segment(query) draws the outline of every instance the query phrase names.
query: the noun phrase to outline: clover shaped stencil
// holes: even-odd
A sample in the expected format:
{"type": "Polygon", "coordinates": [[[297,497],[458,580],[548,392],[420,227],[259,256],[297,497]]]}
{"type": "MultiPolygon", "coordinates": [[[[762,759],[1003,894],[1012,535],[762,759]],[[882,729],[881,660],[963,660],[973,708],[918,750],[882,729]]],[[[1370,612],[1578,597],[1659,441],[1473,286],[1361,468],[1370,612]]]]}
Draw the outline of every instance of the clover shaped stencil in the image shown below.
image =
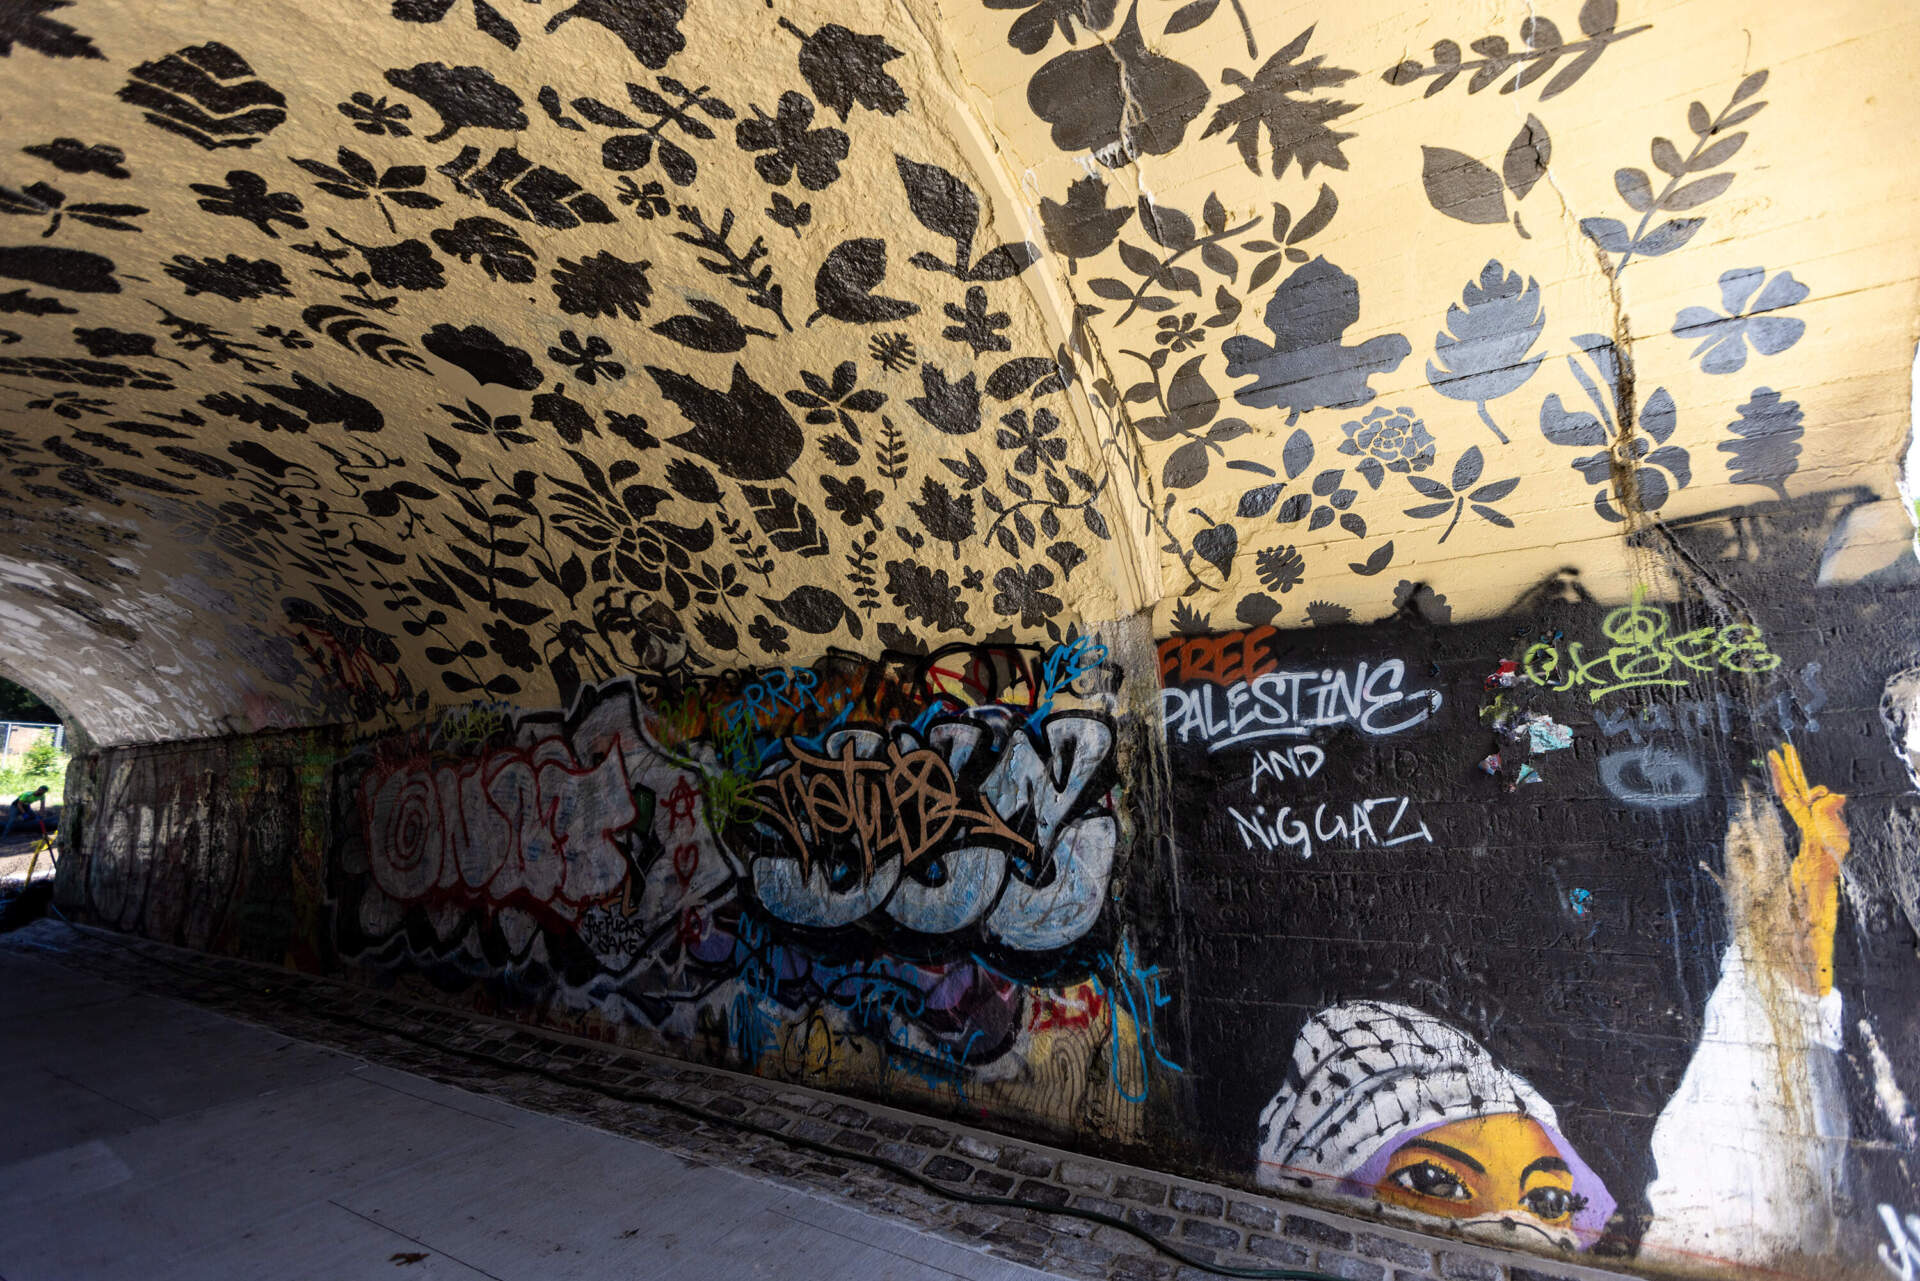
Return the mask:
{"type": "Polygon", "coordinates": [[[1709,375],[1731,374],[1742,369],[1748,360],[1747,343],[1763,355],[1776,355],[1796,344],[1807,328],[1802,320],[1773,314],[1804,301],[1811,291],[1786,271],[1766,281],[1763,267],[1733,269],[1719,276],[1724,314],[1705,307],[1691,306],[1678,313],[1672,332],[1678,338],[1699,340],[1692,355],[1701,359],[1701,369],[1709,375]]]}

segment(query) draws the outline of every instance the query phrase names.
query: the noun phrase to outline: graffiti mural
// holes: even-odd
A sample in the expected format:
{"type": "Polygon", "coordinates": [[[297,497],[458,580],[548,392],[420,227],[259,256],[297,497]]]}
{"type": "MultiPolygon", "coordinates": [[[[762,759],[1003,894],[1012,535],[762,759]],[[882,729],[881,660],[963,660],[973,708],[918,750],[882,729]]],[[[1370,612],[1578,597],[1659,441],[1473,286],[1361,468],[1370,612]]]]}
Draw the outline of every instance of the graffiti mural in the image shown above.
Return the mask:
{"type": "Polygon", "coordinates": [[[1145,1101],[1151,1079],[1176,1069],[1157,1026],[1170,999],[1163,969],[1142,963],[1113,916],[1122,843],[1115,789],[1122,674],[1099,641],[1082,635],[1058,647],[972,646],[748,673],[653,701],[630,679],[588,686],[564,714],[478,704],[450,712],[428,731],[369,741],[335,771],[334,942],[344,963],[512,995],[512,1002],[607,1030],[640,1026],[669,1045],[776,1075],[1027,1109],[1049,1124],[1071,1126],[1089,1090],[1124,1110],[1145,1101]]]}
{"type": "Polygon", "coordinates": [[[1866,493],[1838,492],[1649,530],[1640,546],[1714,569],[1715,601],[1654,588],[1606,601],[1563,572],[1491,620],[1454,623],[1430,590],[1384,623],[1152,639],[1136,622],[1038,647],[995,640],[753,669],[673,686],[628,676],[587,683],[565,709],[476,700],[372,736],[313,730],[99,754],[73,784],[77,855],[61,865],[61,900],[88,919],[735,1068],[1059,1136],[1072,1144],[1525,1248],[1648,1264],[1735,1267],[1813,1253],[1902,1268],[1907,1240],[1858,1210],[1904,1189],[1916,1133],[1908,1077],[1920,1040],[1906,985],[1920,907],[1914,848],[1911,606],[1876,573],[1784,598],[1751,590],[1777,572],[1817,578],[1866,493]],[[1842,645],[1815,623],[1846,617],[1842,645]]]}
{"type": "Polygon", "coordinates": [[[1909,431],[1920,192],[1901,180],[1920,18],[1884,0],[1737,7],[1726,0],[1543,0],[1468,19],[1419,9],[1083,0],[725,3],[138,5],[125,0],[0,0],[0,420],[0,617],[15,656],[105,750],[77,770],[60,901],[85,919],[790,1080],[934,1108],[1179,1170],[1567,1254],[1700,1270],[1912,1271],[1920,1040],[1920,695],[1912,512],[1895,473],[1909,431]]]}
{"type": "Polygon", "coordinates": [[[77,764],[67,786],[67,846],[57,873],[61,899],[90,920],[180,945],[284,964],[317,965],[319,940],[310,925],[321,905],[321,782],[341,746],[340,736],[328,731],[299,731],[215,742],[111,753],[77,764]]]}
{"type": "Polygon", "coordinates": [[[1906,693],[1913,650],[1897,598],[1866,584],[1792,602],[1754,590],[1775,574],[1818,575],[1836,512],[1862,496],[1837,494],[1675,524],[1643,545],[1713,569],[1714,601],[1649,594],[1607,604],[1562,574],[1487,623],[1437,626],[1414,611],[1377,626],[1169,637],[1158,646],[1176,837],[1190,921],[1179,965],[1211,976],[1188,992],[1188,1076],[1199,1116],[1234,1121],[1250,1180],[1268,1189],[1358,1203],[1502,1243],[1667,1263],[1767,1262],[1806,1248],[1872,1258],[1859,1189],[1904,1187],[1910,1113],[1888,1037],[1910,1046],[1920,1028],[1877,970],[1913,932],[1906,693]],[[1816,641],[1809,622],[1824,610],[1855,611],[1848,633],[1879,656],[1864,667],[1816,641]],[[1865,734],[1885,743],[1884,760],[1864,770],[1847,744],[1865,734]]]}

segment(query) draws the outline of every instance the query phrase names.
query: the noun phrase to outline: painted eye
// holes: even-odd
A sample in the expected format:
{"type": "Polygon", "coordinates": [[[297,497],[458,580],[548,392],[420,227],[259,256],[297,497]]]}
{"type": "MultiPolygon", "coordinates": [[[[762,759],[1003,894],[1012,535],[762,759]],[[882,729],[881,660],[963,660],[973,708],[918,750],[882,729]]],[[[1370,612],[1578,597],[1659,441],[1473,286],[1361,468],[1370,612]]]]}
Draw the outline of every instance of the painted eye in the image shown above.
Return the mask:
{"type": "Polygon", "coordinates": [[[1532,1190],[1521,1197],[1521,1205],[1541,1220],[1552,1222],[1566,1217],[1572,1212],[1574,1197],[1567,1189],[1551,1186],[1542,1186],[1532,1190]]]}
{"type": "Polygon", "coordinates": [[[1422,1196],[1451,1200],[1468,1200],[1472,1194],[1451,1171],[1430,1161],[1423,1161],[1394,1172],[1389,1181],[1402,1188],[1422,1196]]]}

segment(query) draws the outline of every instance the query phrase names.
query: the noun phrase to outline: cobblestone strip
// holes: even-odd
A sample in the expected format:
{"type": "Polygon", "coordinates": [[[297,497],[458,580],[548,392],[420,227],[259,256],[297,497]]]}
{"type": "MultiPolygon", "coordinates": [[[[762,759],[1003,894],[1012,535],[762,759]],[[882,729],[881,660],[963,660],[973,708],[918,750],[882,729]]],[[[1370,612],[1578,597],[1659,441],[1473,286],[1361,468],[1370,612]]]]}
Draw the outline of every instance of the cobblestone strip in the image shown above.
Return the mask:
{"type": "Polygon", "coordinates": [[[124,985],[199,1004],[282,1033],[436,1081],[645,1141],[701,1163],[751,1170],[777,1183],[874,1212],[894,1215],[949,1240],[1061,1276],[1098,1281],[1198,1281],[1218,1275],[1178,1263],[1115,1227],[1033,1211],[963,1205],[875,1169],[669,1110],[608,1097],[592,1087],[634,1089],[848,1152],[881,1157],[956,1188],[1096,1211],[1134,1224],[1215,1265],[1312,1270],[1353,1281],[1617,1281],[1618,1274],[1427,1237],[1229,1189],[1070,1154],[880,1106],[520,1026],[272,967],[44,921],[0,939],[0,947],[21,950],[124,985]],[[569,1076],[579,1086],[523,1075],[446,1051],[473,1051],[569,1076]]]}

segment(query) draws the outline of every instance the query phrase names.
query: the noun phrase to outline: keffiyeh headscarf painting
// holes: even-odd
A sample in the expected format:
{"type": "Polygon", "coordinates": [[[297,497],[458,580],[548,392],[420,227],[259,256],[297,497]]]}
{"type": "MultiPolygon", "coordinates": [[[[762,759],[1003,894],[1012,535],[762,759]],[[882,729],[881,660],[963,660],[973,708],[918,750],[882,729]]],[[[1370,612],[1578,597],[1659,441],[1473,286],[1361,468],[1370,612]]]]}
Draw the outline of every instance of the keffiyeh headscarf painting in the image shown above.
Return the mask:
{"type": "Polygon", "coordinates": [[[1408,1006],[1374,1001],[1350,1001],[1324,1009],[1307,1021],[1295,1043],[1286,1081],[1262,1113],[1257,1179],[1262,1186],[1367,1198],[1510,1232],[1517,1226],[1535,1229],[1564,1249],[1587,1249],[1597,1240],[1615,1209],[1615,1200],[1558,1129],[1556,1111],[1522,1078],[1498,1065],[1477,1041],[1452,1026],[1408,1006]]]}

